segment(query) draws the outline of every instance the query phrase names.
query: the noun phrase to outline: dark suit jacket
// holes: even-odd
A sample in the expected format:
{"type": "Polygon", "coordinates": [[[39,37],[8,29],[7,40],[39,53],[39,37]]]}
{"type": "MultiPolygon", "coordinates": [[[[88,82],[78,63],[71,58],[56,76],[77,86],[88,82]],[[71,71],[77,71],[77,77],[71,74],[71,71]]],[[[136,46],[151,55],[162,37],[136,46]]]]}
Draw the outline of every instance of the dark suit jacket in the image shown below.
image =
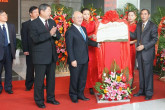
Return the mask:
{"type": "Polygon", "coordinates": [[[46,28],[40,19],[41,18],[38,18],[36,19],[32,21],[31,20],[30,27],[30,37],[31,37],[33,42],[32,53],[33,63],[36,64],[49,64],[53,61],[56,62],[58,58],[56,50],[56,46],[54,41],[60,39],[60,34],[57,30],[56,33],[56,37],[52,37],[50,34],[50,30],[51,30],[53,26],[56,26],[55,22],[51,19],[48,20],[49,28],[49,32],[46,28]]]}
{"type": "Polygon", "coordinates": [[[84,64],[88,62],[89,61],[88,52],[88,45],[97,47],[97,43],[88,39],[87,33],[85,27],[82,27],[86,35],[86,42],[83,37],[77,28],[73,25],[69,28],[71,29],[68,29],[65,35],[66,39],[66,46],[68,54],[68,63],[70,63],[75,60],[77,61],[77,64],[84,64]]]}
{"type": "Polygon", "coordinates": [[[143,50],[139,52],[137,52],[137,58],[139,54],[142,54],[142,59],[143,57],[144,61],[152,61],[154,59],[155,53],[155,45],[158,39],[158,36],[157,27],[153,22],[149,21],[148,22],[145,27],[142,33],[142,22],[139,22],[137,25],[137,27],[134,33],[131,33],[130,35],[133,39],[137,39],[137,44],[138,46],[141,40],[142,45],[144,45],[144,50],[143,50]]]}
{"type": "MultiPolygon", "coordinates": [[[[8,27],[9,35],[11,50],[12,58],[14,59],[15,58],[16,46],[16,35],[15,26],[12,24],[7,23],[8,27]]],[[[2,29],[0,27],[0,62],[3,58],[4,54],[4,45],[5,41],[4,37],[5,37],[2,29]]]]}
{"type": "Polygon", "coordinates": [[[32,47],[33,43],[31,38],[30,35],[30,31],[29,27],[31,22],[31,20],[29,20],[23,23],[22,24],[21,35],[23,50],[23,52],[31,52],[32,51],[32,47]]]}

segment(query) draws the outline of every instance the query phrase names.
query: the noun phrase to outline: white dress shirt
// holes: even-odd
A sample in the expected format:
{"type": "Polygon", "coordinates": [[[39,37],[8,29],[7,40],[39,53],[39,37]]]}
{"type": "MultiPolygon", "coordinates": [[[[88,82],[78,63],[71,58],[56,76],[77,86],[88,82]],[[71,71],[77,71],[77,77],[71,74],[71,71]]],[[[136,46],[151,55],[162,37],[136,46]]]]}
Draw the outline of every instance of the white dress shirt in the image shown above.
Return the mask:
{"type": "MultiPolygon", "coordinates": [[[[10,43],[9,32],[7,23],[4,24],[5,26],[7,35],[8,43],[9,45],[10,43]]],[[[2,31],[3,29],[3,24],[1,22],[0,24],[2,31]]]]}
{"type": "MultiPolygon", "coordinates": [[[[43,23],[45,27],[45,23],[46,23],[44,18],[43,18],[39,16],[40,19],[43,23]]],[[[47,23],[49,27],[48,19],[47,22],[47,23]]]]}
{"type": "Polygon", "coordinates": [[[142,23],[142,27],[143,25],[144,24],[144,28],[145,28],[148,22],[148,19],[145,23],[142,23]]]}

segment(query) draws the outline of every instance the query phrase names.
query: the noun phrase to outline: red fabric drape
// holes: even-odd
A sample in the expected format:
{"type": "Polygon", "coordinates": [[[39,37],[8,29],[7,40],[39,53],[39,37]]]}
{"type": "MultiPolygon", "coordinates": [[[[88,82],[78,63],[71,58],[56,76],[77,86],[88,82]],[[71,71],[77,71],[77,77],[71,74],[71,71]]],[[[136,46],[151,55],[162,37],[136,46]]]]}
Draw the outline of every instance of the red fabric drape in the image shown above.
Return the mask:
{"type": "MultiPolygon", "coordinates": [[[[102,73],[105,67],[108,67],[106,68],[110,69],[111,64],[113,60],[115,60],[122,70],[123,69],[126,67],[130,68],[129,69],[129,77],[130,75],[129,79],[133,78],[132,77],[131,59],[130,56],[130,38],[129,29],[128,31],[128,41],[126,42],[103,42],[100,49],[98,49],[98,75],[99,79],[101,79],[102,73]]],[[[123,22],[127,25],[129,24],[125,21],[120,19],[117,20],[115,21],[118,22],[123,22]]]]}

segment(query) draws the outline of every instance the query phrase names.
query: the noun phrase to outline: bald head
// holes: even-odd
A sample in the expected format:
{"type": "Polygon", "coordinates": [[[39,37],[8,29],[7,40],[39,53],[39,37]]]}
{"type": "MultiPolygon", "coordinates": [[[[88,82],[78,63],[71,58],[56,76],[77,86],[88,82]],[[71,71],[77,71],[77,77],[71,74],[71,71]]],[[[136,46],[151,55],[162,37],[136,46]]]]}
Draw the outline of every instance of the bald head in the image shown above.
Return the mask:
{"type": "Polygon", "coordinates": [[[79,25],[77,26],[81,26],[83,19],[82,13],[78,11],[75,11],[73,14],[72,18],[74,22],[74,24],[79,25]]]}

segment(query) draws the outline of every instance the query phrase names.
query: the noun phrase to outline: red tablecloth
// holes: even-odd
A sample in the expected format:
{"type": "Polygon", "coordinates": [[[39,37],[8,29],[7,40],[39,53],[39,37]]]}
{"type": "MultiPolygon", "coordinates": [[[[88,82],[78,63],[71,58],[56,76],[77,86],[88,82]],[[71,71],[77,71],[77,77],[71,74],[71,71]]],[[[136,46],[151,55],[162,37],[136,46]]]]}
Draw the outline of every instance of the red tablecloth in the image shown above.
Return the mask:
{"type": "MultiPolygon", "coordinates": [[[[102,47],[97,50],[98,67],[98,76],[100,80],[103,71],[106,66],[109,70],[110,69],[111,63],[115,60],[120,67],[120,69],[125,69],[123,68],[128,67],[129,69],[129,79],[133,78],[132,77],[131,59],[130,54],[130,35],[128,31],[128,41],[126,42],[103,42],[101,46],[102,47]]],[[[118,20],[118,22],[124,22],[128,25],[126,21],[122,20],[118,20]]]]}

